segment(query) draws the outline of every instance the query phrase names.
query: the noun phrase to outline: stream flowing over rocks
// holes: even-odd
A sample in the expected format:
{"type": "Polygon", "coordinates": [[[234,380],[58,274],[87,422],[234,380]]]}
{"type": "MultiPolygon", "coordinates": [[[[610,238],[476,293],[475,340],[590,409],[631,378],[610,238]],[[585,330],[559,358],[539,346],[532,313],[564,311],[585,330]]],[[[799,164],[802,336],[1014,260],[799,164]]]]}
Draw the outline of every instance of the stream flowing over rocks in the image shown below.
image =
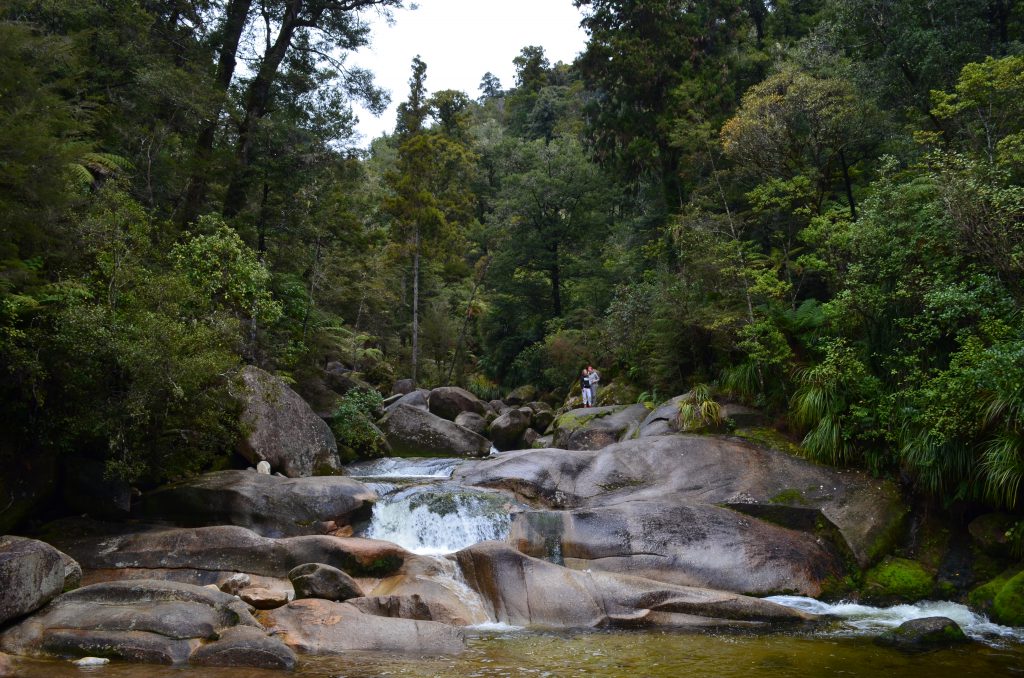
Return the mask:
{"type": "MultiPolygon", "coordinates": [[[[820,624],[843,615],[814,600],[848,575],[879,560],[904,522],[906,510],[894,485],[852,472],[838,472],[729,436],[679,434],[643,406],[598,408],[555,416],[547,406],[535,403],[498,410],[460,389],[412,391],[393,402],[382,426],[394,451],[412,444],[409,431],[426,441],[418,453],[446,451],[448,457],[389,457],[333,469],[346,475],[285,477],[246,471],[219,471],[152,491],[134,501],[130,519],[113,521],[69,517],[48,524],[36,540],[4,538],[0,543],[1,599],[0,650],[9,654],[73,658],[93,655],[137,662],[291,669],[307,656],[334,656],[357,651],[442,655],[461,653],[473,629],[777,628],[820,624]],[[491,441],[457,422],[498,424],[500,449],[541,423],[564,448],[518,449],[486,455],[491,441]],[[72,575],[81,572],[81,589],[72,575]]],[[[976,623],[967,634],[989,633],[976,623]]]]}

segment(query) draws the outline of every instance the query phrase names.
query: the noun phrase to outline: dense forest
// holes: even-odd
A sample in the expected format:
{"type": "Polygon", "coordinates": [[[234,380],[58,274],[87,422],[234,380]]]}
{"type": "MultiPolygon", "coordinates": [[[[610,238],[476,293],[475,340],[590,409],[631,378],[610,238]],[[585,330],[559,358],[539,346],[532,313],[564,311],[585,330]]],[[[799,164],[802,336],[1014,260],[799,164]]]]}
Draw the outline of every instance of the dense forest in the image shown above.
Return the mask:
{"type": "MultiPolygon", "coordinates": [[[[426,386],[458,383],[486,399],[528,383],[562,400],[588,361],[602,369],[607,399],[659,401],[699,386],[768,411],[812,459],[900,478],[941,503],[1021,509],[1024,450],[1024,1],[1005,0],[576,0],[589,41],[575,63],[550,63],[542,46],[523,46],[512,84],[483,73],[479,92],[430,91],[430,64],[414,59],[393,132],[360,151],[354,139],[354,101],[382,112],[388,97],[345,57],[369,40],[368,18],[399,5],[399,0],[7,0],[0,15],[0,458],[12,475],[80,458],[104,462],[107,475],[147,484],[217,466],[238,436],[233,374],[247,362],[273,371],[314,403],[325,366],[337,362],[357,382],[389,392],[394,380],[409,377],[426,386]]],[[[319,407],[343,411],[365,391],[319,407]]]]}

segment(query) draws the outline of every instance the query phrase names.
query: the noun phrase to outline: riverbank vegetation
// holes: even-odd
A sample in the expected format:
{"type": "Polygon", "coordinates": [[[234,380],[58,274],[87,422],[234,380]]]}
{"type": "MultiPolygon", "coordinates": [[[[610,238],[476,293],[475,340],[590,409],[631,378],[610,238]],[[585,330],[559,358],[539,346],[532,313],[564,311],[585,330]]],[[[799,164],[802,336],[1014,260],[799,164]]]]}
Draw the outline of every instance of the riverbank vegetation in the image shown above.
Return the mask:
{"type": "Polygon", "coordinates": [[[430,64],[414,60],[393,133],[357,150],[351,102],[382,111],[386,95],[343,57],[369,39],[364,19],[398,0],[262,2],[243,0],[11,0],[0,14],[0,346],[3,459],[90,457],[125,479],[157,481],[202,468],[229,451],[238,432],[231,374],[243,362],[273,370],[311,399],[327,364],[338,363],[357,380],[383,389],[409,375],[423,385],[460,384],[487,398],[526,383],[563,398],[587,361],[601,367],[604,383],[668,397],[702,383],[772,413],[814,459],[903,478],[945,505],[970,502],[1020,511],[1024,458],[1024,8],[1019,1],[713,0],[576,0],[590,41],[575,63],[550,63],[541,46],[523,46],[511,84],[484,73],[479,92],[430,91],[430,64]]]}

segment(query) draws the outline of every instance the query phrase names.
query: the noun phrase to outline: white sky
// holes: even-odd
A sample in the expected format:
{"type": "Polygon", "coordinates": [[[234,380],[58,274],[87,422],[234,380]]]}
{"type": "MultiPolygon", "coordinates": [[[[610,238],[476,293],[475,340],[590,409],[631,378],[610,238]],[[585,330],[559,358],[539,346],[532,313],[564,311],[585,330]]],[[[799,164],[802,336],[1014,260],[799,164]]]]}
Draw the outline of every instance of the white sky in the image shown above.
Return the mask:
{"type": "Polygon", "coordinates": [[[542,45],[550,62],[571,62],[584,47],[587,34],[578,26],[582,17],[570,0],[406,0],[404,9],[393,11],[395,22],[391,27],[381,19],[374,19],[370,46],[349,57],[349,63],[370,69],[375,75],[375,83],[392,93],[392,105],[379,119],[357,107],[362,147],[383,133],[393,131],[397,105],[407,97],[412,58],[418,54],[427,65],[427,88],[431,92],[447,89],[462,90],[475,100],[482,75],[489,71],[497,76],[506,90],[513,86],[515,69],[511,62],[525,45],[542,45]]]}

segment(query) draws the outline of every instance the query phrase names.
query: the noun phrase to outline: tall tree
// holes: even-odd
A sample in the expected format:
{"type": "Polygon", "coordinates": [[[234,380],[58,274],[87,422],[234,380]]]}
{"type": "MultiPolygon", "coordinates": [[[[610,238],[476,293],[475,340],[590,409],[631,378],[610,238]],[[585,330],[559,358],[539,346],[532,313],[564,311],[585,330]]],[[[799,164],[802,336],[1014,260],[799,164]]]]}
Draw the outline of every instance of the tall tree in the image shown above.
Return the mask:
{"type": "MultiPolygon", "coordinates": [[[[235,147],[235,166],[224,198],[224,215],[234,217],[244,206],[251,176],[249,170],[256,127],[269,110],[280,69],[290,51],[295,48],[310,51],[341,66],[334,54],[353,50],[368,43],[369,27],[357,18],[358,11],[374,7],[384,8],[398,6],[401,0],[279,0],[272,2],[261,2],[260,10],[265,36],[264,49],[254,65],[254,75],[245,84],[235,147]]],[[[384,95],[373,86],[366,72],[359,69],[350,68],[343,84],[350,94],[362,98],[373,111],[383,110],[384,95]]]]}

